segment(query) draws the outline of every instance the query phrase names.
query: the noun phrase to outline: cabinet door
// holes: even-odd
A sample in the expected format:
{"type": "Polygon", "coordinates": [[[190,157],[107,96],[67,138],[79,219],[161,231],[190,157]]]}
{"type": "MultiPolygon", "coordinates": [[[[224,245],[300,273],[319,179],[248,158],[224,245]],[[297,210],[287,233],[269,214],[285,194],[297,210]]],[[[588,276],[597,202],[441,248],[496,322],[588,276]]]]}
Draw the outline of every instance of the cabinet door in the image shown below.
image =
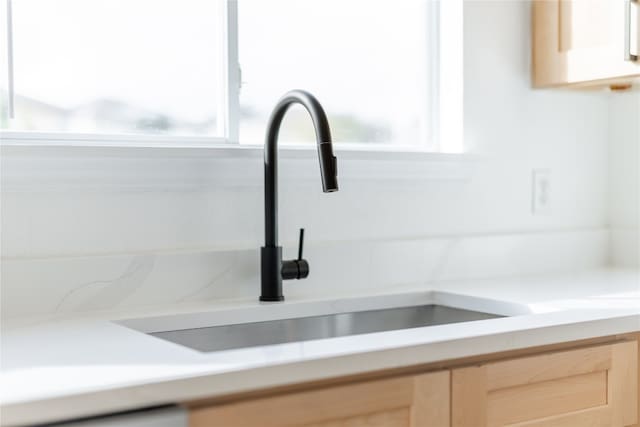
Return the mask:
{"type": "Polygon", "coordinates": [[[448,427],[450,415],[450,371],[439,372],[338,386],[274,396],[214,406],[195,408],[190,412],[190,427],[230,427],[234,426],[251,427],[288,426],[338,427],[448,427]]]}
{"type": "Polygon", "coordinates": [[[510,426],[515,427],[575,427],[579,426],[602,427],[619,427],[633,425],[637,419],[638,368],[637,341],[630,341],[502,361],[452,370],[452,427],[510,426]]]}
{"type": "Polygon", "coordinates": [[[636,40],[640,38],[639,30],[633,24],[627,31],[626,22],[635,23],[640,15],[640,4],[623,0],[533,0],[533,69],[535,86],[547,86],[630,81],[640,76],[640,61],[625,59],[626,40],[634,39],[629,48],[637,52],[636,40]],[[628,17],[627,8],[632,12],[628,17]]]}

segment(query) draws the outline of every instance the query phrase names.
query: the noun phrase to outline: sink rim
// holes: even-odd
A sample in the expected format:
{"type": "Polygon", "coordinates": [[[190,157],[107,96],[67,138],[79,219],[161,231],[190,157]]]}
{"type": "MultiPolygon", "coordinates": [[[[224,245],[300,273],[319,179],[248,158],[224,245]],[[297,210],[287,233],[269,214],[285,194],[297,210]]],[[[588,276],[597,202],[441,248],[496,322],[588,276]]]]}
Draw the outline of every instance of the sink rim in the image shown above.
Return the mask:
{"type": "Polygon", "coordinates": [[[326,299],[287,301],[283,303],[259,303],[255,301],[244,301],[226,304],[222,303],[208,311],[201,311],[115,320],[114,323],[144,334],[231,325],[253,323],[276,320],[294,319],[336,314],[428,305],[439,305],[464,310],[475,311],[507,317],[532,314],[532,310],[526,305],[499,300],[441,291],[428,290],[428,291],[381,294],[361,296],[347,296],[335,299],[326,299]]]}

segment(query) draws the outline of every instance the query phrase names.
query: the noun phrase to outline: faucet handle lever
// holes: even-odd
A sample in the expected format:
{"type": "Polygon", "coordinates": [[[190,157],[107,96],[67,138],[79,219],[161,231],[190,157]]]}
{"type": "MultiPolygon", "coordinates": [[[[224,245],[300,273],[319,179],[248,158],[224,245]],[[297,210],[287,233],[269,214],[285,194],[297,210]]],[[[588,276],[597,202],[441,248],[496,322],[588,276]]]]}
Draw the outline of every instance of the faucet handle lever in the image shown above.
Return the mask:
{"type": "Polygon", "coordinates": [[[298,279],[305,279],[309,274],[309,265],[307,261],[303,259],[304,237],[304,229],[301,227],[299,236],[298,259],[292,260],[283,260],[281,266],[281,276],[283,280],[298,279]]]}
{"type": "Polygon", "coordinates": [[[304,228],[301,228],[299,234],[298,256],[298,260],[302,260],[303,258],[304,237],[304,228]]]}

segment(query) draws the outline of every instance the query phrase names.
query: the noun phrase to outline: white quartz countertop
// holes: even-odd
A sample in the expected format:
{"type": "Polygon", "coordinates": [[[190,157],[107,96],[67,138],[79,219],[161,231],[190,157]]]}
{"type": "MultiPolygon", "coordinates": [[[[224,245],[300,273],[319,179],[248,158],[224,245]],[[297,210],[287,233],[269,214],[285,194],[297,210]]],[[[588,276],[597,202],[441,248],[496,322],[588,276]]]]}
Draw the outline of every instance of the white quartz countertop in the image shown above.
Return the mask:
{"type": "Polygon", "coordinates": [[[180,402],[257,389],[483,354],[582,339],[640,331],[640,276],[637,271],[599,270],[580,274],[434,283],[373,295],[345,295],[324,299],[289,300],[283,304],[260,304],[256,301],[220,301],[207,305],[131,312],[95,314],[63,318],[12,319],[3,323],[0,374],[0,410],[2,425],[28,425],[180,402]],[[434,303],[512,316],[480,321],[375,333],[328,339],[208,353],[203,353],[138,332],[205,326],[429,303],[434,303]]]}

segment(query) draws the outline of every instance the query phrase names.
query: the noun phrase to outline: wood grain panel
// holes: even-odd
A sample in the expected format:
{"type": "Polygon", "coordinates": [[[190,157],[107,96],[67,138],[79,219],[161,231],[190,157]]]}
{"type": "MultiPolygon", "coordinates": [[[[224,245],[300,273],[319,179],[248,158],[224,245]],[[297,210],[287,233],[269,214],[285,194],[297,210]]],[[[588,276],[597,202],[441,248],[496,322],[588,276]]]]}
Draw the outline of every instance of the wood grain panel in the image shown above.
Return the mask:
{"type": "Polygon", "coordinates": [[[638,376],[638,348],[636,342],[631,341],[612,346],[612,362],[613,366],[609,373],[609,381],[608,400],[614,409],[613,416],[613,425],[618,425],[627,426],[638,422],[638,384],[637,380],[638,376]]]}
{"type": "Polygon", "coordinates": [[[461,427],[480,427],[486,425],[487,415],[487,381],[486,368],[481,366],[462,368],[453,370],[451,374],[451,386],[452,396],[451,400],[452,408],[452,413],[451,418],[452,426],[461,427]]]}
{"type": "Polygon", "coordinates": [[[611,427],[612,412],[610,407],[597,407],[571,413],[558,415],[526,422],[511,424],[507,427],[611,427]]]}
{"type": "Polygon", "coordinates": [[[452,427],[490,427],[499,426],[538,427],[563,426],[592,426],[625,427],[637,422],[638,380],[638,366],[637,341],[625,341],[615,343],[496,362],[452,370],[452,427]]]}
{"type": "Polygon", "coordinates": [[[599,406],[607,405],[607,371],[602,371],[530,384],[493,391],[488,393],[487,423],[490,427],[501,426],[524,421],[542,418],[599,406]]]}
{"type": "MultiPolygon", "coordinates": [[[[635,333],[626,337],[636,343],[635,350],[636,358],[637,362],[635,366],[636,374],[636,391],[630,390],[625,392],[632,395],[635,393],[637,397],[636,405],[632,405],[630,412],[633,412],[629,415],[632,419],[635,414],[636,421],[631,427],[640,427],[640,333],[635,333]],[[633,411],[635,408],[635,413],[633,411]]],[[[634,367],[630,368],[633,372],[634,367]]]]}
{"type": "Polygon", "coordinates": [[[411,409],[411,421],[410,425],[413,427],[448,427],[450,423],[450,371],[415,376],[413,381],[414,387],[414,391],[411,409]]]}
{"type": "Polygon", "coordinates": [[[611,367],[612,351],[611,346],[595,346],[566,352],[557,352],[521,358],[494,364],[487,365],[487,389],[493,390],[555,379],[555,378],[572,376],[596,372],[605,371],[611,367]]]}
{"type": "Polygon", "coordinates": [[[314,426],[318,427],[341,426],[347,427],[364,426],[441,427],[449,427],[450,371],[443,371],[388,379],[279,395],[257,399],[193,408],[190,413],[190,427],[235,427],[314,426]]]}
{"type": "Polygon", "coordinates": [[[401,409],[369,414],[337,420],[328,421],[317,423],[308,424],[303,427],[405,427],[410,425],[410,411],[407,407],[401,409]]]}

